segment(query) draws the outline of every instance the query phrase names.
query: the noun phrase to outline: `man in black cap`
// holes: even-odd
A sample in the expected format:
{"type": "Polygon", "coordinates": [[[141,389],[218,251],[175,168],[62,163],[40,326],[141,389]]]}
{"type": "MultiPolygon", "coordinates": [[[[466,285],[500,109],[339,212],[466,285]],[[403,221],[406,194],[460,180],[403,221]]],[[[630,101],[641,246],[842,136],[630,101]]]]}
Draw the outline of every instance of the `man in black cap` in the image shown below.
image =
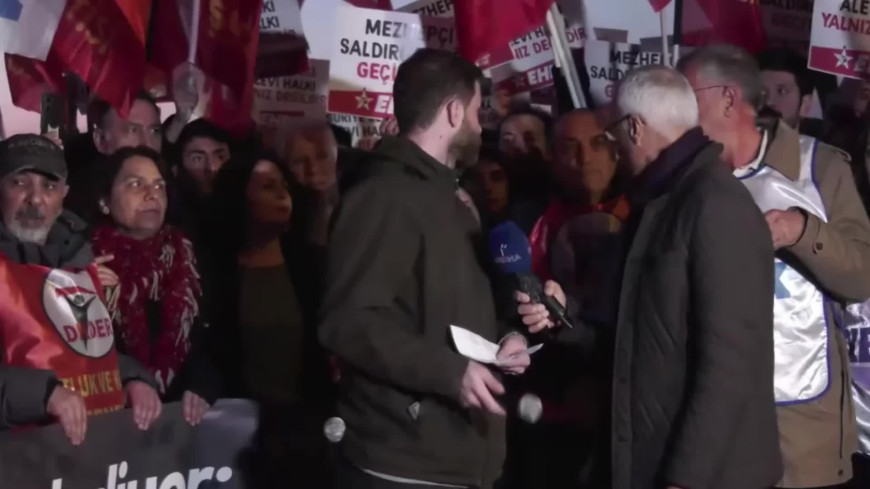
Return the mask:
{"type": "Polygon", "coordinates": [[[63,209],[63,202],[69,188],[66,183],[67,169],[62,150],[49,139],[35,135],[16,135],[0,143],[0,315],[0,429],[57,419],[72,442],[79,445],[84,439],[88,416],[132,407],[135,423],[144,431],[159,416],[161,405],[150,374],[133,360],[115,352],[113,330],[97,269],[99,263],[94,257],[81,219],[63,209]]]}

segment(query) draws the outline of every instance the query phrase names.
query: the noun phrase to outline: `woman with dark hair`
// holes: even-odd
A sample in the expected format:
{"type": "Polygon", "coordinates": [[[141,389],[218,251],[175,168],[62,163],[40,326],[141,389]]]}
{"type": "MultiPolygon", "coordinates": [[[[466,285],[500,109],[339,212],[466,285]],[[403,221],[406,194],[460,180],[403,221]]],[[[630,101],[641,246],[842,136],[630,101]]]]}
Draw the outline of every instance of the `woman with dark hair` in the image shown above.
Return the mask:
{"type": "Polygon", "coordinates": [[[159,153],[146,147],[120,149],[101,166],[98,182],[97,215],[102,216],[102,222],[93,229],[92,244],[96,254],[112,256],[110,268],[118,275],[119,284],[107,291],[107,302],[119,340],[119,349],[132,356],[150,370],[156,379],[162,399],[167,402],[183,399],[185,418],[192,424],[197,424],[217,396],[219,387],[210,363],[200,348],[200,283],[191,244],[183,233],[164,223],[167,205],[167,173],[159,153]]]}
{"type": "Polygon", "coordinates": [[[258,400],[261,408],[260,444],[266,452],[260,455],[266,472],[259,474],[267,481],[270,466],[284,470],[289,462],[302,471],[300,477],[315,477],[324,459],[317,445],[324,440],[319,428],[329,411],[326,405],[329,380],[314,329],[313,308],[300,304],[298,291],[313,287],[295,273],[304,257],[292,254],[286,243],[293,219],[294,202],[289,189],[290,177],[286,166],[273,154],[263,152],[237,155],[224,165],[215,178],[210,215],[214,219],[208,241],[211,255],[207,272],[213,293],[208,302],[223,379],[227,382],[229,396],[258,400]]]}

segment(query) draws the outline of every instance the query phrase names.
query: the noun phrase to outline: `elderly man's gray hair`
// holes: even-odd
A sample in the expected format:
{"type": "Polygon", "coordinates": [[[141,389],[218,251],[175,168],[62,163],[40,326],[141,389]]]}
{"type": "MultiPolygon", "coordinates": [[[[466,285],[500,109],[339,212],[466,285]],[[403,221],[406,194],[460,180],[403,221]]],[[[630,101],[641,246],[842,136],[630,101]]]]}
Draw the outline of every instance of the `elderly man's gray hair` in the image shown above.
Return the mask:
{"type": "Polygon", "coordinates": [[[684,74],[690,69],[695,69],[697,74],[710,84],[733,85],[739,87],[743,95],[744,101],[757,110],[761,108],[766,98],[757,61],[752,55],[740,47],[728,44],[717,44],[697,48],[681,59],[676,67],[684,74]]]}
{"type": "Polygon", "coordinates": [[[685,77],[672,68],[659,65],[650,65],[631,70],[620,83],[617,93],[617,106],[623,115],[638,115],[650,126],[664,132],[670,132],[676,130],[688,130],[698,125],[698,106],[694,92],[685,77]]]}

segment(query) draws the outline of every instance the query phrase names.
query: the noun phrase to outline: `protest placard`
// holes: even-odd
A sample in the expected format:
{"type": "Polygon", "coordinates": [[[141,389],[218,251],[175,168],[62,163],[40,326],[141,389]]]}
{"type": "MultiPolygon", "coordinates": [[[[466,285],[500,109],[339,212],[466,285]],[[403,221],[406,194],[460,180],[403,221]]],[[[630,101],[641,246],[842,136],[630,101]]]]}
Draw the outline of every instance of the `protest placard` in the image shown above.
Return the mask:
{"type": "Polygon", "coordinates": [[[417,14],[366,9],[344,5],[338,8],[336,22],[336,36],[331,61],[328,112],[379,118],[389,117],[393,112],[392,86],[400,64],[417,50],[425,46],[448,50],[455,49],[455,37],[450,19],[424,18],[417,14]]]}
{"type": "Polygon", "coordinates": [[[853,78],[870,79],[870,3],[866,0],[843,0],[842,2],[824,1],[815,2],[813,16],[809,60],[809,67],[816,70],[853,78]]]}
{"type": "Polygon", "coordinates": [[[297,0],[264,0],[262,10],[260,21],[260,32],[282,32],[293,31],[301,34],[303,30],[300,7],[297,0]]]}
{"type": "Polygon", "coordinates": [[[590,79],[590,94],[595,105],[600,106],[608,103],[612,100],[617,82],[622,79],[629,70],[638,66],[650,65],[663,63],[663,55],[659,52],[644,52],[638,45],[610,43],[591,39],[587,39],[585,48],[586,64],[590,79]]]}
{"type": "Polygon", "coordinates": [[[813,12],[813,0],[760,0],[760,8],[768,47],[787,47],[804,56],[808,54],[813,12]]]}
{"type": "Polygon", "coordinates": [[[324,119],[326,112],[329,71],[329,61],[323,60],[309,60],[309,70],[305,73],[293,76],[259,79],[255,81],[254,88],[256,105],[255,117],[260,124],[269,125],[275,125],[288,118],[302,117],[324,119]]]}
{"type": "Polygon", "coordinates": [[[359,146],[360,142],[365,140],[380,139],[382,135],[380,130],[383,119],[362,117],[354,115],[342,114],[328,114],[328,119],[330,123],[343,128],[351,134],[353,148],[359,146]]]}
{"type": "MultiPolygon", "coordinates": [[[[654,12],[650,3],[645,0],[622,2],[610,0],[584,0],[584,12],[587,38],[620,43],[641,44],[648,42],[655,42],[657,37],[660,46],[661,34],[660,15],[654,12]]],[[[675,1],[671,1],[662,12],[665,20],[665,34],[669,36],[673,34],[673,20],[675,16],[675,1]]]]}
{"type": "Polygon", "coordinates": [[[399,11],[415,13],[424,16],[450,18],[454,17],[454,0],[417,0],[409,3],[404,1],[400,2],[408,4],[397,7],[394,1],[394,7],[399,11]]]}

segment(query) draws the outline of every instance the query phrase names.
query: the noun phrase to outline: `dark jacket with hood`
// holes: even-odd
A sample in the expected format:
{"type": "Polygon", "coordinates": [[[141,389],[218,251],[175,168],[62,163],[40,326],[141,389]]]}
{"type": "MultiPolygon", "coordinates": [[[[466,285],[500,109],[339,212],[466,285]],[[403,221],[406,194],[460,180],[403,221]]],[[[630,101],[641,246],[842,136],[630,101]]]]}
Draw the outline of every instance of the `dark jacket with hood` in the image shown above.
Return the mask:
{"type": "MultiPolygon", "coordinates": [[[[85,232],[86,224],[72,213],[64,212],[57,220],[51,230],[44,245],[21,242],[0,224],[0,252],[9,260],[19,263],[35,264],[55,268],[83,268],[93,263],[94,258],[88,238],[85,232]]],[[[61,384],[53,372],[41,369],[0,366],[0,431],[17,425],[28,424],[43,421],[48,417],[46,410],[48,400],[55,387],[61,384]]],[[[118,353],[118,363],[122,384],[132,381],[142,381],[154,386],[154,379],[147,370],[131,358],[118,353]]]]}
{"type": "Polygon", "coordinates": [[[456,174],[407,139],[386,137],[377,147],[366,175],[344,195],[336,216],[327,254],[326,291],[318,334],[323,344],[340,358],[342,367],[338,412],[348,425],[341,449],[353,465],[382,474],[429,482],[489,488],[500,472],[504,456],[504,421],[460,406],[460,384],[469,361],[454,350],[450,332],[451,324],[467,328],[496,343],[500,338],[489,280],[481,265],[479,224],[456,195],[456,174]]]}

